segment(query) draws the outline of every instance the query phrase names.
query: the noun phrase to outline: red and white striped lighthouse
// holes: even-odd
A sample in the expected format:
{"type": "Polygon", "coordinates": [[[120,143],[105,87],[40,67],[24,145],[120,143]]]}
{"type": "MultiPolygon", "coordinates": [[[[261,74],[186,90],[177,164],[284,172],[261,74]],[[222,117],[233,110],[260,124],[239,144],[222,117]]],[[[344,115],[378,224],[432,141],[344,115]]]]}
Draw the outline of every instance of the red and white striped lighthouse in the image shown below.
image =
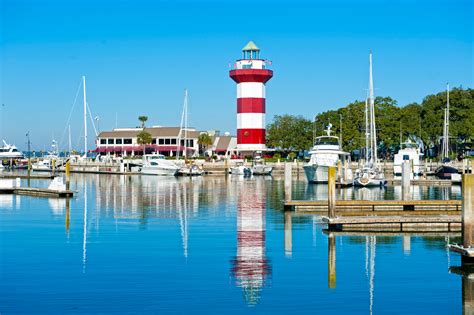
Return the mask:
{"type": "Polygon", "coordinates": [[[260,50],[251,40],[243,49],[243,59],[237,60],[234,69],[230,71],[230,76],[237,84],[237,148],[239,152],[252,152],[266,149],[265,140],[265,83],[271,79],[273,75],[273,71],[266,68],[267,62],[259,57],[260,50]]]}

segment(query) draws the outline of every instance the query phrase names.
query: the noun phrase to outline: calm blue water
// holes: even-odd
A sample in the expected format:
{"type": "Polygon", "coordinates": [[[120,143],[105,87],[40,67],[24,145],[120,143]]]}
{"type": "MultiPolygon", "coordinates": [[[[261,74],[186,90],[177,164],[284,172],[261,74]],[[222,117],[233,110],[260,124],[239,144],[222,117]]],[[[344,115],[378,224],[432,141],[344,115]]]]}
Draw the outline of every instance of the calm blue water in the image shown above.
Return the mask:
{"type": "MultiPolygon", "coordinates": [[[[283,184],[279,179],[263,178],[248,179],[228,177],[176,178],[73,175],[71,187],[79,192],[72,201],[21,196],[0,195],[0,314],[33,313],[282,313],[402,313],[456,314],[462,311],[462,293],[461,276],[449,272],[449,266],[460,266],[460,257],[445,250],[446,241],[456,241],[456,235],[420,236],[335,236],[335,282],[328,280],[328,237],[315,216],[292,216],[291,225],[282,210],[283,184]]],[[[398,199],[397,187],[364,191],[349,189],[338,192],[339,197],[350,198],[368,197],[398,199]]],[[[415,198],[461,198],[457,188],[417,187],[412,194],[415,198]]],[[[321,199],[328,195],[323,186],[308,186],[303,180],[295,183],[294,197],[321,199]]],[[[32,181],[33,186],[44,185],[45,181],[32,181]]]]}

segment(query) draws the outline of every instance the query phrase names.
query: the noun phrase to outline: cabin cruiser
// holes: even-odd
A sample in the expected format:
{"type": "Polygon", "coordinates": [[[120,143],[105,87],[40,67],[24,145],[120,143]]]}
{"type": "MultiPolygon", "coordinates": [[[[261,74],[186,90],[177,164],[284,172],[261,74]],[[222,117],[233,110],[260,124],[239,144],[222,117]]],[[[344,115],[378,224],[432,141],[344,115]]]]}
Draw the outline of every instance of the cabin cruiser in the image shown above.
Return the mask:
{"type": "MultiPolygon", "coordinates": [[[[313,148],[308,152],[311,156],[309,162],[303,166],[308,182],[315,183],[327,183],[328,179],[328,166],[338,167],[338,161],[342,160],[349,159],[350,154],[341,150],[341,145],[338,137],[334,136],[331,136],[331,132],[332,124],[329,124],[326,131],[327,135],[318,137],[316,139],[313,148]]],[[[350,181],[352,181],[352,173],[349,168],[346,175],[351,176],[350,181]]]]}
{"type": "Polygon", "coordinates": [[[412,167],[411,179],[415,178],[422,175],[421,161],[423,154],[420,149],[420,148],[417,144],[407,140],[406,142],[402,143],[400,149],[396,155],[395,153],[394,160],[394,176],[402,176],[402,165],[405,161],[409,161],[411,163],[412,167]]]}
{"type": "Polygon", "coordinates": [[[203,175],[204,172],[202,168],[195,164],[189,164],[191,165],[186,165],[182,167],[178,170],[178,175],[181,176],[198,176],[203,175]]]}
{"type": "Polygon", "coordinates": [[[264,159],[260,156],[256,156],[253,162],[253,165],[251,169],[253,175],[269,175],[272,173],[273,167],[266,165],[264,159]]]}
{"type": "Polygon", "coordinates": [[[57,168],[61,166],[65,163],[60,159],[58,150],[57,143],[54,139],[51,145],[51,152],[50,150],[46,156],[45,156],[40,160],[33,164],[32,165],[32,170],[35,171],[51,171],[53,168],[53,163],[55,168],[57,168]]]}
{"type": "Polygon", "coordinates": [[[233,175],[238,175],[251,176],[252,174],[252,169],[249,167],[245,166],[243,162],[238,162],[236,165],[236,166],[230,168],[229,172],[233,175]]]}
{"type": "Polygon", "coordinates": [[[179,167],[174,163],[172,161],[166,160],[164,155],[158,154],[145,154],[143,164],[140,170],[141,174],[150,175],[162,175],[173,176],[177,174],[179,167]]]}
{"type": "Polygon", "coordinates": [[[8,144],[7,144],[5,140],[3,140],[3,145],[4,146],[0,147],[0,160],[5,159],[20,159],[24,157],[22,152],[19,151],[16,146],[8,144]]]}

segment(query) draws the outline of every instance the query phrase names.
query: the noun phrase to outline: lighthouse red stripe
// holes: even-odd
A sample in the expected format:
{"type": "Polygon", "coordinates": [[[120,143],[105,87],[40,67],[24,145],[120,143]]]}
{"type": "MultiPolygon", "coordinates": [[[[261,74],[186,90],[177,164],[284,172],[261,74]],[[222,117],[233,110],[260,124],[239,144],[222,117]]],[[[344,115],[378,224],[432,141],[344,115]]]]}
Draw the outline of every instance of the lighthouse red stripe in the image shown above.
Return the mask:
{"type": "Polygon", "coordinates": [[[237,113],[265,113],[265,99],[263,98],[238,98],[237,101],[237,113]]]}
{"type": "Polygon", "coordinates": [[[237,132],[237,143],[240,144],[265,144],[265,129],[238,129],[237,132]]]}

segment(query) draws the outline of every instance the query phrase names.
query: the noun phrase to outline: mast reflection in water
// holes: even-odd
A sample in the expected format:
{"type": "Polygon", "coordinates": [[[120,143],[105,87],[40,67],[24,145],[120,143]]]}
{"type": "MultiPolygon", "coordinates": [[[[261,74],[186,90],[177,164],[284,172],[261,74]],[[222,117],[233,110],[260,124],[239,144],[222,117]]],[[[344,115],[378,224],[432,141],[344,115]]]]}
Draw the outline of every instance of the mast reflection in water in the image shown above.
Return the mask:
{"type": "Polygon", "coordinates": [[[260,295],[266,279],[271,272],[271,268],[268,260],[265,254],[265,217],[266,201],[264,187],[265,189],[265,181],[251,181],[240,177],[238,178],[231,178],[239,181],[236,185],[238,199],[237,202],[237,255],[232,262],[232,268],[231,272],[237,286],[243,288],[244,297],[248,305],[255,305],[259,303],[260,295]]]}

